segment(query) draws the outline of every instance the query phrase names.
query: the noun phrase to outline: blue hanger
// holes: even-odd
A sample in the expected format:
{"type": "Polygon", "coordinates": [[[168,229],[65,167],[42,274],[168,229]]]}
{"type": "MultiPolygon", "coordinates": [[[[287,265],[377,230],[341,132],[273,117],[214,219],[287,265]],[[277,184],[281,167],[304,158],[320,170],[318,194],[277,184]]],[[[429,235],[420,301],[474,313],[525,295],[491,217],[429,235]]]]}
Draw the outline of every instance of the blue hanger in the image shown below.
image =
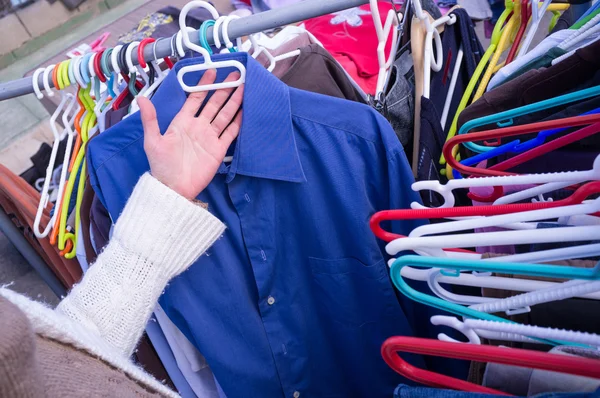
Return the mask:
{"type": "Polygon", "coordinates": [[[90,77],[88,66],[89,66],[89,60],[93,55],[93,53],[88,53],[83,56],[82,62],[80,64],[80,71],[82,78],[86,85],[90,83],[91,82],[90,77]]]}
{"type": "MultiPolygon", "coordinates": [[[[458,134],[464,134],[475,128],[495,123],[499,127],[507,127],[513,125],[513,118],[527,114],[569,103],[595,96],[600,95],[600,86],[593,87],[556,97],[495,114],[471,120],[465,123],[460,129],[458,134]]],[[[473,151],[481,153],[490,151],[498,147],[491,147],[479,145],[471,142],[464,142],[465,146],[473,151]]]]}
{"type": "Polygon", "coordinates": [[[215,24],[215,20],[207,20],[202,23],[202,24],[199,30],[198,29],[199,39],[200,45],[208,51],[211,56],[213,53],[211,46],[208,43],[207,37],[207,33],[208,27],[216,25],[215,24]]]}
{"type": "MultiPolygon", "coordinates": [[[[495,263],[483,261],[420,256],[414,255],[406,255],[400,257],[393,262],[390,269],[391,278],[397,289],[410,299],[457,315],[470,318],[511,323],[515,322],[493,315],[479,311],[432,296],[418,291],[409,286],[401,275],[402,268],[406,266],[425,268],[442,268],[442,274],[449,276],[459,276],[460,270],[468,270],[486,272],[498,272],[525,275],[559,278],[593,280],[600,279],[600,265],[590,269],[562,266],[539,264],[509,263],[495,263]]],[[[556,340],[547,340],[537,339],[553,345],[578,345],[573,343],[556,340]]]]}
{"type": "MultiPolygon", "coordinates": [[[[520,144],[520,140],[515,140],[509,143],[496,147],[491,150],[474,156],[461,161],[460,163],[467,166],[471,166],[488,159],[507,153],[520,153],[532,149],[545,143],[547,138],[553,135],[568,129],[569,128],[559,128],[555,129],[540,131],[537,136],[520,144]]],[[[582,116],[600,113],[600,108],[595,109],[584,113],[579,116],[582,116]]],[[[464,178],[457,170],[453,169],[453,175],[455,179],[464,178]]]]}

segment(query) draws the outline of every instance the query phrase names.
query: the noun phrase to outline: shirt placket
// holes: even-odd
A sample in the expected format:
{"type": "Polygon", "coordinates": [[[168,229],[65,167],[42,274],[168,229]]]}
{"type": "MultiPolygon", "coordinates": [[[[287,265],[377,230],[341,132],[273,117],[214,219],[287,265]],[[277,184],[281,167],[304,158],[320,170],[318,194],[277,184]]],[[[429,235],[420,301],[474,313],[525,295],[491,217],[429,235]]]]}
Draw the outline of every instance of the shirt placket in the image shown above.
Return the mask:
{"type": "Polygon", "coordinates": [[[294,377],[290,372],[292,365],[288,362],[297,356],[289,350],[296,345],[291,343],[293,336],[289,335],[284,324],[286,317],[285,310],[290,307],[285,303],[289,300],[289,292],[285,292],[279,285],[276,277],[274,255],[270,248],[274,241],[271,214],[267,209],[277,204],[271,203],[270,196],[264,192],[269,189],[268,182],[260,179],[237,175],[228,185],[230,197],[238,214],[244,242],[248,257],[250,260],[258,292],[258,308],[272,353],[281,385],[285,396],[292,398],[299,398],[302,394],[293,384],[294,377]]]}

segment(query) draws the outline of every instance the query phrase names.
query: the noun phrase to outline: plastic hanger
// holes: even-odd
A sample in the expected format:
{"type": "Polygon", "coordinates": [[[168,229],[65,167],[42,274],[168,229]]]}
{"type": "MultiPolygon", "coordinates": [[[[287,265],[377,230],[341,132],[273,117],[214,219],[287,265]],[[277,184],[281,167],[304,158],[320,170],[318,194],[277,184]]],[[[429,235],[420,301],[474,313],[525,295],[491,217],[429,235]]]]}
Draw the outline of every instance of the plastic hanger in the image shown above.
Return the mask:
{"type": "MultiPolygon", "coordinates": [[[[567,198],[557,201],[537,203],[526,203],[499,205],[473,206],[457,207],[424,208],[417,202],[410,203],[413,209],[386,210],[377,212],[370,218],[370,227],[377,237],[388,242],[399,237],[382,229],[380,225],[382,221],[417,219],[432,219],[464,217],[489,216],[534,210],[555,208],[555,207],[579,204],[589,196],[600,191],[600,182],[591,182],[577,189],[574,194],[567,198]]],[[[424,189],[431,189],[441,194],[447,200],[443,206],[454,204],[454,198],[450,191],[455,187],[440,184],[436,181],[421,181],[413,184],[413,189],[417,190],[424,189]]],[[[536,182],[536,177],[541,180],[557,174],[536,174],[524,176],[514,176],[512,180],[507,177],[490,177],[481,185],[501,185],[506,182],[515,181],[516,177],[524,177],[536,182]]],[[[575,173],[587,173],[585,172],[571,172],[575,173]]],[[[510,183],[505,185],[514,185],[510,183]]],[[[480,179],[472,179],[476,181],[480,179]]]]}
{"type": "MultiPolygon", "coordinates": [[[[86,86],[79,86],[76,96],[76,99],[79,107],[79,111],[76,114],[73,121],[73,126],[75,129],[76,140],[70,158],[67,169],[69,175],[65,181],[64,186],[61,203],[70,198],[71,192],[67,195],[69,179],[75,177],[72,173],[77,155],[81,146],[82,141],[81,138],[81,122],[87,111],[84,103],[82,99],[82,87],[86,86]]],[[[60,229],[60,225],[62,218],[61,214],[62,214],[63,205],[61,205],[56,211],[58,222],[55,223],[50,239],[50,243],[58,246],[58,242],[60,229]]],[[[69,239],[66,243],[66,252],[70,251],[72,247],[72,243],[69,239]]],[[[77,68],[75,70],[76,79],[79,73],[77,68]]]]}
{"type": "MultiPolygon", "coordinates": [[[[575,127],[587,124],[589,125],[580,129],[510,158],[486,169],[481,169],[462,165],[455,160],[452,155],[453,149],[459,144],[472,138],[477,139],[481,137],[475,133],[469,134],[469,137],[459,136],[453,138],[447,143],[443,149],[447,156],[449,164],[460,171],[468,170],[468,172],[474,175],[504,175],[515,174],[506,171],[530,160],[590,136],[597,134],[600,130],[600,123],[597,121],[600,114],[581,116],[571,118],[559,119],[553,126],[564,126],[575,127]]],[[[496,137],[506,137],[521,134],[517,131],[530,132],[527,130],[536,127],[542,129],[547,128],[549,122],[540,122],[537,126],[525,125],[523,129],[505,130],[502,129],[496,130],[496,137]]]]}
{"type": "MultiPolygon", "coordinates": [[[[526,141],[521,143],[519,139],[499,146],[491,150],[460,161],[460,164],[468,166],[475,165],[483,161],[508,153],[520,153],[544,144],[548,138],[563,131],[567,130],[567,128],[556,128],[554,129],[546,130],[539,132],[535,138],[526,141]]],[[[596,114],[600,113],[600,108],[599,108],[583,113],[581,116],[596,114]]],[[[461,174],[455,169],[453,169],[453,178],[462,178],[461,174]]]]}
{"type": "Polygon", "coordinates": [[[406,362],[398,355],[398,351],[424,355],[432,355],[450,358],[510,365],[518,364],[523,367],[566,373],[588,377],[600,378],[599,360],[513,348],[478,345],[464,344],[420,338],[401,336],[396,336],[387,339],[382,346],[382,355],[386,363],[397,372],[408,379],[433,387],[480,393],[503,395],[511,395],[506,393],[465,381],[414,367],[406,362]]]}
{"type": "MultiPolygon", "coordinates": [[[[439,249],[451,248],[470,247],[474,244],[487,246],[524,244],[557,243],[584,241],[590,240],[595,236],[600,236],[600,226],[579,226],[569,228],[567,236],[559,236],[556,231],[549,229],[523,230],[511,231],[489,232],[478,233],[475,235],[471,233],[464,234],[446,235],[442,237],[421,237],[398,239],[388,244],[386,249],[390,255],[396,255],[398,252],[410,250],[421,253],[437,253],[439,249]]],[[[597,201],[594,208],[596,213],[599,209],[597,201]]],[[[502,260],[511,260],[507,258],[502,260]]]]}
{"type": "Polygon", "coordinates": [[[499,43],[491,59],[475,93],[472,101],[475,102],[483,95],[502,54],[503,54],[508,47],[512,36],[519,25],[521,17],[521,4],[519,0],[514,0],[514,9],[512,18],[510,18],[506,24],[506,26],[503,30],[499,43]]]}
{"type": "MultiPolygon", "coordinates": [[[[369,0],[370,9],[378,40],[377,52],[377,56],[379,67],[378,77],[376,86],[375,97],[376,98],[383,94],[384,86],[392,64],[394,62],[393,51],[391,51],[386,61],[385,49],[391,33],[392,37],[391,46],[392,49],[397,46],[398,36],[398,31],[396,28],[399,23],[399,19],[394,9],[389,10],[383,25],[382,24],[377,0],[369,0]]],[[[419,0],[414,0],[413,5],[416,15],[420,18],[425,18],[427,24],[430,22],[423,12],[419,0]]],[[[438,34],[437,39],[441,45],[441,41],[438,34]]],[[[427,42],[426,44],[426,52],[427,50],[427,42]]]]}
{"type": "MultiPolygon", "coordinates": [[[[68,95],[63,95],[57,108],[52,115],[49,122],[54,138],[49,162],[47,168],[44,182],[32,230],[37,238],[45,238],[50,232],[53,223],[51,219],[43,230],[40,227],[41,220],[44,210],[48,204],[49,200],[49,189],[60,142],[61,133],[59,132],[56,124],[56,120],[61,113],[66,104],[69,99],[68,95]]],[[[36,81],[33,86],[37,85],[36,81]]]]}
{"type": "Polygon", "coordinates": [[[526,54],[534,38],[543,16],[546,11],[552,0],[544,0],[540,9],[538,6],[539,4],[539,0],[532,0],[531,13],[532,19],[530,27],[517,54],[517,58],[526,54]]]}
{"type": "MultiPolygon", "coordinates": [[[[595,86],[589,88],[570,93],[505,111],[498,113],[467,121],[460,129],[458,135],[462,135],[468,133],[472,130],[479,127],[495,124],[499,127],[507,127],[512,126],[516,117],[567,104],[600,95],[600,86],[595,86]]],[[[471,150],[478,153],[491,151],[495,147],[478,145],[469,142],[464,145],[471,150]]]]}
{"type": "MultiPolygon", "coordinates": [[[[509,315],[521,313],[529,312],[531,306],[549,302],[563,300],[593,294],[600,291],[600,281],[571,280],[542,289],[533,291],[502,299],[496,299],[472,304],[470,308],[489,313],[505,312],[509,315]]],[[[597,269],[598,265],[594,268],[597,269]]]]}
{"type": "MultiPolygon", "coordinates": [[[[515,175],[488,176],[480,178],[457,179],[449,180],[445,185],[435,180],[419,181],[412,184],[412,190],[419,192],[426,190],[434,191],[445,199],[440,208],[449,208],[455,206],[455,201],[454,190],[475,187],[541,184],[551,183],[555,185],[543,187],[536,191],[530,190],[525,194],[520,196],[516,196],[519,200],[543,193],[548,192],[578,183],[589,181],[600,180],[600,155],[598,155],[595,160],[591,169],[584,171],[570,171],[558,173],[543,173],[537,174],[515,175]]],[[[410,206],[414,209],[425,209],[426,207],[417,202],[413,202],[410,206]]],[[[504,203],[494,203],[497,204],[506,204],[504,203]]]]}
{"type": "Polygon", "coordinates": [[[75,257],[80,218],[79,210],[83,193],[83,188],[85,184],[86,172],[86,165],[84,159],[86,146],[89,132],[95,124],[96,120],[96,115],[93,110],[94,106],[94,102],[90,95],[90,84],[80,90],[80,97],[83,104],[87,111],[81,124],[81,146],[75,158],[71,172],[65,191],[61,213],[58,237],[58,247],[65,258],[70,259],[75,257]],[[76,219],[74,228],[76,233],[67,232],[66,222],[68,217],[68,210],[71,196],[74,190],[76,180],[78,181],[78,185],[75,211],[76,219]],[[67,240],[72,243],[72,249],[68,251],[67,240]],[[79,179],[75,178],[79,171],[79,179]]]}
{"type": "MultiPolygon", "coordinates": [[[[463,334],[469,339],[469,343],[478,345],[481,344],[479,337],[496,340],[532,343],[542,343],[541,341],[527,337],[526,336],[536,337],[542,339],[554,339],[567,341],[584,346],[589,346],[600,347],[600,335],[575,331],[536,326],[532,325],[507,324],[494,321],[466,319],[463,323],[455,317],[447,316],[435,316],[431,318],[432,325],[441,326],[448,326],[458,331],[463,334]]],[[[450,337],[443,333],[439,333],[437,338],[441,341],[463,343],[450,337]]]]}
{"type": "MultiPolygon", "coordinates": [[[[521,204],[490,206],[479,206],[484,210],[476,213],[483,214],[490,210],[494,214],[487,217],[476,217],[450,222],[426,225],[415,228],[408,237],[392,241],[386,247],[387,254],[394,255],[404,250],[411,250],[429,255],[444,256],[443,252],[434,249],[439,249],[451,247],[472,247],[475,238],[473,234],[448,235],[433,237],[425,235],[462,231],[494,226],[501,226],[518,222],[544,220],[580,214],[593,214],[600,211],[600,199],[584,203],[580,202],[591,194],[597,193],[600,186],[600,182],[587,184],[579,189],[570,197],[560,201],[524,204],[531,208],[515,212],[507,212],[521,204]],[[455,246],[448,246],[451,242],[455,242],[455,246]],[[494,210],[499,207],[504,209],[494,210]]],[[[477,233],[477,245],[497,245],[554,242],[560,242],[561,238],[554,230],[554,237],[545,229],[525,229],[510,231],[477,233]],[[551,240],[545,240],[549,235],[551,240]]],[[[595,235],[584,236],[585,233],[599,233],[600,229],[598,226],[569,227],[568,236],[562,237],[562,241],[569,241],[588,240],[595,235]]],[[[522,259],[529,257],[535,258],[544,252],[534,252],[517,255],[522,259]]],[[[425,212],[433,210],[461,210],[470,208],[454,208],[449,209],[411,210],[415,212],[425,212]]],[[[512,256],[502,257],[502,261],[511,261],[512,256]]],[[[554,249],[551,254],[561,253],[562,249],[554,249]]]]}
{"type": "MultiPolygon", "coordinates": [[[[150,97],[160,85],[166,76],[167,74],[162,71],[160,67],[156,62],[156,60],[150,62],[149,68],[154,75],[154,82],[148,81],[148,84],[139,91],[138,96],[150,97]]],[[[148,65],[143,58],[143,49],[147,44],[157,41],[152,38],[146,38],[140,42],[137,53],[138,57],[139,68],[146,68],[148,65]]],[[[131,105],[129,115],[139,110],[135,97],[131,105]]]]}
{"type": "MultiPolygon", "coordinates": [[[[532,12],[529,6],[529,0],[521,0],[521,5],[520,9],[521,13],[520,20],[520,25],[517,31],[515,38],[505,61],[504,65],[507,65],[513,61],[515,57],[520,44],[524,34],[530,18],[532,12]]],[[[533,8],[534,6],[537,7],[537,3],[530,6],[533,8]]]]}
{"type": "Polygon", "coordinates": [[[184,66],[177,73],[177,77],[184,91],[191,92],[207,91],[233,87],[237,87],[245,82],[246,69],[243,64],[236,60],[214,61],[212,60],[208,51],[201,47],[192,43],[189,38],[187,27],[185,23],[187,14],[190,9],[200,7],[207,9],[213,15],[214,20],[219,17],[218,13],[214,7],[205,1],[195,0],[186,4],[180,12],[179,21],[180,30],[182,39],[187,48],[195,51],[199,53],[203,56],[204,62],[199,64],[184,66]],[[214,69],[222,68],[225,67],[232,67],[239,70],[240,76],[237,81],[217,83],[201,86],[190,86],[185,83],[183,78],[186,73],[214,69]]]}
{"type": "MultiPolygon", "coordinates": [[[[492,276],[491,274],[473,273],[461,273],[455,276],[448,276],[443,274],[439,268],[424,269],[420,269],[408,267],[403,267],[402,272],[402,276],[412,280],[426,282],[431,291],[437,296],[446,301],[458,304],[469,305],[498,302],[498,299],[479,296],[460,295],[447,290],[440,284],[466,286],[506,290],[521,292],[532,292],[546,289],[563,287],[563,283],[504,277],[500,276],[492,276]]],[[[600,300],[600,291],[581,288],[578,290],[571,290],[569,294],[573,297],[600,300]]],[[[496,312],[506,311],[509,315],[513,313],[515,307],[505,309],[501,309],[496,312]]],[[[600,252],[598,243],[594,249],[596,254],[600,252]]],[[[557,256],[556,260],[562,260],[565,256],[557,256]]],[[[523,308],[525,304],[521,303],[521,307],[517,308],[523,308]]],[[[474,308],[485,312],[489,312],[478,308],[474,308]]],[[[488,261],[491,259],[485,259],[482,261],[488,261]]],[[[521,262],[514,259],[513,262],[521,262]]]]}
{"type": "MultiPolygon", "coordinates": [[[[561,283],[555,282],[493,276],[490,274],[472,273],[461,273],[458,275],[448,276],[442,273],[440,268],[420,269],[409,267],[403,267],[401,272],[402,277],[417,281],[426,282],[435,295],[447,301],[458,304],[469,305],[498,301],[497,299],[478,296],[469,296],[456,294],[448,291],[441,286],[442,283],[446,285],[454,285],[506,290],[521,292],[531,292],[544,289],[560,287],[561,283]]],[[[584,290],[580,290],[573,292],[573,297],[600,300],[600,292],[588,292],[584,290]]],[[[597,254],[600,245],[595,245],[597,254]]],[[[565,257],[559,256],[556,260],[561,260],[565,257]]],[[[473,255],[473,259],[480,259],[480,256],[476,258],[473,255]]],[[[486,259],[482,261],[488,261],[492,259],[486,259]]]]}
{"type": "MultiPolygon", "coordinates": [[[[505,21],[511,16],[514,6],[512,0],[505,0],[505,9],[500,16],[494,28],[491,38],[490,45],[483,55],[472,76],[465,90],[453,119],[452,123],[447,136],[446,141],[453,137],[456,133],[458,122],[458,118],[460,114],[470,102],[474,90],[483,72],[491,57],[494,53],[499,44],[503,32],[506,26],[505,21]]],[[[445,160],[442,154],[440,160],[440,164],[445,165],[445,160]]],[[[442,174],[445,174],[445,170],[442,170],[442,174]]]]}
{"type": "MultiPolygon", "coordinates": [[[[495,320],[500,322],[515,323],[509,320],[467,307],[446,301],[436,297],[414,290],[404,279],[402,273],[403,267],[420,268],[442,268],[446,276],[457,276],[463,271],[495,272],[521,275],[540,276],[552,278],[566,278],[571,279],[594,280],[600,279],[600,268],[584,269],[572,267],[541,264],[513,263],[498,263],[486,261],[430,257],[411,255],[406,255],[394,260],[390,260],[390,273],[392,281],[398,290],[411,300],[461,316],[474,319],[495,320]]],[[[553,339],[545,341],[550,344],[563,344],[564,342],[553,339]]]]}

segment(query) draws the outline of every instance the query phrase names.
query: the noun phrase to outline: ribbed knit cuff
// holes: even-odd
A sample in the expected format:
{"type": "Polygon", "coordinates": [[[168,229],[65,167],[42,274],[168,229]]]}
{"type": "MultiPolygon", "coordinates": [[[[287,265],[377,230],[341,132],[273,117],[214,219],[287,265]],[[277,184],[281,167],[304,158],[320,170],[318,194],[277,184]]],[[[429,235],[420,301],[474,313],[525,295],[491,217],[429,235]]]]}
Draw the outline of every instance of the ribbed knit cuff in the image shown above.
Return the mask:
{"type": "Polygon", "coordinates": [[[125,249],[130,250],[146,258],[159,267],[164,267],[165,276],[172,278],[185,270],[220,237],[225,228],[224,224],[199,204],[188,200],[166,186],[146,172],[140,179],[126,205],[115,226],[112,238],[119,242],[125,249]]]}

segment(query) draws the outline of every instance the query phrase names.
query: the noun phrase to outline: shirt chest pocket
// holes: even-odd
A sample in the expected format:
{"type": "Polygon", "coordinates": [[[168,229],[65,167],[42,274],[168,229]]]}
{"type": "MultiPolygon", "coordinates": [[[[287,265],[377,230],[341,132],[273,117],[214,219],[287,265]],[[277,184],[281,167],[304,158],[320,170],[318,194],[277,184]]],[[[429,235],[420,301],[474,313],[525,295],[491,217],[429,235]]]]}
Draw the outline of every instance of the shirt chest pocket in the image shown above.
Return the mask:
{"type": "Polygon", "coordinates": [[[355,258],[325,259],[310,257],[309,260],[311,267],[317,311],[324,316],[323,321],[331,320],[349,327],[361,327],[368,324],[381,322],[387,318],[399,316],[402,312],[396,297],[388,275],[387,265],[383,259],[373,264],[368,265],[355,258]]]}

